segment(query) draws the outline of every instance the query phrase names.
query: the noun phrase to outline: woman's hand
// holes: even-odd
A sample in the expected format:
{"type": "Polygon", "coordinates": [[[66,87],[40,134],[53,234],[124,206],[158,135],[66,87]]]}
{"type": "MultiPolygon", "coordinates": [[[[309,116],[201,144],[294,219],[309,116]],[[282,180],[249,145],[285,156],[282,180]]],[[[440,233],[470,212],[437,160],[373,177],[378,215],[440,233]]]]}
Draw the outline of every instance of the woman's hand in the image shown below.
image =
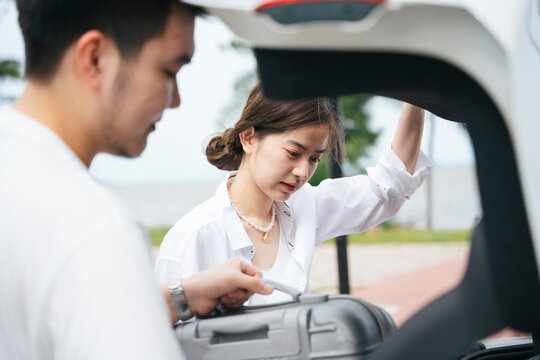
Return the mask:
{"type": "Polygon", "coordinates": [[[424,110],[408,103],[404,103],[395,136],[392,142],[391,147],[395,154],[402,160],[405,165],[407,170],[410,174],[414,174],[414,172],[418,158],[422,137],[424,121],[424,110]]]}

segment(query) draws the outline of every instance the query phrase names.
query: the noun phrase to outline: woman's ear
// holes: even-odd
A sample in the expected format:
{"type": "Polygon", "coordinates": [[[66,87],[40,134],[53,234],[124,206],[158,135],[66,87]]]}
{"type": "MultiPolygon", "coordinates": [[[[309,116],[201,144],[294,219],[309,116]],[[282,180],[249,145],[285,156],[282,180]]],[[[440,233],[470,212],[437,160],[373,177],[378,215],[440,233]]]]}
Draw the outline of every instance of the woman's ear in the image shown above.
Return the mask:
{"type": "Polygon", "coordinates": [[[257,139],[256,139],[254,127],[252,126],[239,134],[239,138],[241,142],[243,149],[246,154],[251,154],[253,150],[255,143],[257,139]]]}

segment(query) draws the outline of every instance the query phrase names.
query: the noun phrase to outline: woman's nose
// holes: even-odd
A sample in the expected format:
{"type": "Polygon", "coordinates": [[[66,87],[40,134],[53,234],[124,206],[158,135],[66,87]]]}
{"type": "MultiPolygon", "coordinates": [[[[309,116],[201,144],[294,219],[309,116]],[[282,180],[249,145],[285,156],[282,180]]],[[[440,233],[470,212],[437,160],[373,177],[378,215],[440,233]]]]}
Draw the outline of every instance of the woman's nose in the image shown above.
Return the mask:
{"type": "Polygon", "coordinates": [[[308,164],[304,163],[306,162],[302,162],[297,164],[293,171],[293,175],[303,180],[304,180],[307,178],[308,174],[308,164]]]}

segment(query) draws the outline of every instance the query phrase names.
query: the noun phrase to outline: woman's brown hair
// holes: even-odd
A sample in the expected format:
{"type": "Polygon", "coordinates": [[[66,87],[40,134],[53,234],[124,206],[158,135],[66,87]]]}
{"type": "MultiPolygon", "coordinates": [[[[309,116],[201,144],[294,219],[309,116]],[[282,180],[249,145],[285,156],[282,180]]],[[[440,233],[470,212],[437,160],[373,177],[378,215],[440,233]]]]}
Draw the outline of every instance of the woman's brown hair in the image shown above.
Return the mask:
{"type": "Polygon", "coordinates": [[[256,134],[259,139],[269,134],[277,134],[286,132],[310,125],[324,124],[328,126],[329,132],[329,146],[331,155],[337,159],[337,154],[342,150],[343,142],[338,118],[330,101],[326,98],[317,98],[304,100],[282,101],[272,101],[264,97],[260,85],[258,83],[251,91],[239,121],[233,127],[226,130],[221,134],[214,137],[210,140],[206,148],[206,157],[211,164],[222,170],[237,170],[241,162],[244,152],[238,135],[253,126],[256,134]]]}

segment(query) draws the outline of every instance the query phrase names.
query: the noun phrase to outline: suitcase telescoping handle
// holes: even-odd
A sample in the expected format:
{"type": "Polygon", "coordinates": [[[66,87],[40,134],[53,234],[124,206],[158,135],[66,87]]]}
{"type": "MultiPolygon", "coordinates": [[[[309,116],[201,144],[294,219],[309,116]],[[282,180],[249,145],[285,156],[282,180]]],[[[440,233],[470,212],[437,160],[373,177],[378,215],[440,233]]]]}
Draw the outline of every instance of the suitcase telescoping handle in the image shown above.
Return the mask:
{"type": "Polygon", "coordinates": [[[274,287],[274,290],[277,290],[288,294],[292,296],[292,298],[291,302],[298,302],[299,300],[300,295],[302,295],[302,292],[298,290],[288,286],[276,281],[268,279],[263,279],[264,282],[274,287]]]}
{"type": "Polygon", "coordinates": [[[289,300],[271,303],[258,305],[250,305],[244,306],[239,309],[244,310],[265,309],[285,305],[300,303],[315,303],[324,302],[328,300],[328,294],[304,294],[300,291],[294,288],[288,286],[276,281],[263,279],[264,282],[273,286],[275,290],[283,292],[291,296],[291,300],[289,300]]]}
{"type": "Polygon", "coordinates": [[[317,302],[326,301],[328,297],[326,294],[312,295],[309,296],[303,295],[301,299],[302,292],[289,286],[273,280],[264,279],[263,281],[268,284],[273,286],[275,290],[283,292],[292,296],[291,300],[259,305],[245,305],[239,308],[227,308],[221,303],[211,312],[209,314],[202,316],[197,315],[200,318],[211,318],[226,314],[231,314],[240,313],[246,310],[266,309],[287,304],[292,304],[302,302],[317,302]]]}
{"type": "Polygon", "coordinates": [[[257,305],[246,305],[239,309],[246,310],[265,309],[288,304],[293,304],[303,302],[316,302],[323,301],[327,299],[327,295],[319,296],[307,296],[302,294],[302,292],[294,288],[288,286],[276,281],[267,279],[263,279],[264,282],[274,287],[274,291],[280,291],[285,293],[291,296],[291,300],[289,300],[272,303],[257,305]]]}

